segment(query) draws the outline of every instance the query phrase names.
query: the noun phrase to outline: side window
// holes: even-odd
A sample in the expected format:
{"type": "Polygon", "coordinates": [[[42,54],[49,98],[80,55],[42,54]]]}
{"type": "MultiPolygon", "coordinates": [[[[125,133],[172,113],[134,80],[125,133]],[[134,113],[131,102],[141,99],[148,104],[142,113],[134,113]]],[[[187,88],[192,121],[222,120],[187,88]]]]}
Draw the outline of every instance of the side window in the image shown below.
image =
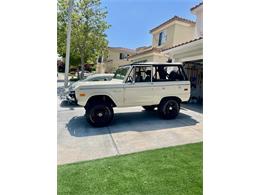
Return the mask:
{"type": "Polygon", "coordinates": [[[157,66],[154,66],[153,69],[154,74],[153,77],[153,82],[159,82],[176,81],[181,81],[185,80],[185,77],[182,70],[180,66],[172,65],[174,66],[166,66],[161,65],[157,66]]]}
{"type": "Polygon", "coordinates": [[[135,81],[136,83],[143,82],[151,82],[151,66],[136,66],[135,69],[135,81]]]}

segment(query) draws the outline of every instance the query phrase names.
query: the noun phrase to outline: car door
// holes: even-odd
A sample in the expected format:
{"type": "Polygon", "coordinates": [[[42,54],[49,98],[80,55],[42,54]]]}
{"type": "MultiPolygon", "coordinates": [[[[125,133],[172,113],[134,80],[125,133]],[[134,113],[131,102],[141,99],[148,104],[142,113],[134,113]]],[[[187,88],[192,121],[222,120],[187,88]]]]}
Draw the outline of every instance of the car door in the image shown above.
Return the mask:
{"type": "Polygon", "coordinates": [[[172,65],[158,65],[153,68],[154,76],[153,78],[154,88],[155,97],[154,98],[156,103],[154,104],[159,104],[159,103],[163,97],[167,97],[174,96],[178,97],[183,100],[188,100],[190,91],[189,82],[180,66],[172,65]]]}
{"type": "Polygon", "coordinates": [[[124,88],[124,105],[127,106],[138,106],[153,105],[154,101],[154,97],[152,80],[151,79],[152,71],[152,67],[150,66],[134,66],[131,71],[128,78],[125,83],[124,88]]]}

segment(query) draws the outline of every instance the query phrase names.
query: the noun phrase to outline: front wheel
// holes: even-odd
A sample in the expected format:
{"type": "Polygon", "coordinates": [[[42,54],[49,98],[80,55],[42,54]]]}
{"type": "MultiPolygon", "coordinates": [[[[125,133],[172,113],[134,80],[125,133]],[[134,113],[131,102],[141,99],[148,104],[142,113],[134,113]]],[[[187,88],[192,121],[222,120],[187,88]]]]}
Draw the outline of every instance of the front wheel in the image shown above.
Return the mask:
{"type": "Polygon", "coordinates": [[[112,106],[104,103],[99,103],[101,104],[95,104],[90,106],[86,113],[87,120],[89,124],[95,127],[101,127],[109,125],[113,119],[114,115],[114,114],[112,106]]]}
{"type": "Polygon", "coordinates": [[[174,99],[171,99],[167,100],[163,100],[160,104],[158,109],[159,113],[160,116],[164,119],[172,119],[176,118],[179,113],[180,109],[179,103],[175,100],[174,99]]]}

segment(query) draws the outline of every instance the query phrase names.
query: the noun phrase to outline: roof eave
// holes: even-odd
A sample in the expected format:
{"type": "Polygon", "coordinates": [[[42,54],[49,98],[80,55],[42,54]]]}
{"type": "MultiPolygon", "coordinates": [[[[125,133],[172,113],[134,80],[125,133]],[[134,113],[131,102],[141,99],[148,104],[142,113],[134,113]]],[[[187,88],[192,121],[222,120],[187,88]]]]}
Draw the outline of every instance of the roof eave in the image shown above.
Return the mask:
{"type": "Polygon", "coordinates": [[[176,21],[187,23],[191,24],[195,24],[195,23],[194,21],[179,17],[180,16],[174,16],[174,17],[168,20],[154,28],[150,30],[150,33],[152,33],[162,28],[167,25],[172,23],[176,21]]]}
{"type": "Polygon", "coordinates": [[[199,37],[199,38],[193,40],[177,45],[170,48],[165,49],[161,52],[165,54],[174,51],[172,50],[176,50],[183,47],[189,47],[190,45],[199,44],[201,42],[203,42],[203,37],[199,37]]]}
{"type": "Polygon", "coordinates": [[[190,11],[194,11],[195,10],[203,5],[203,2],[200,3],[191,8],[190,11]]]}

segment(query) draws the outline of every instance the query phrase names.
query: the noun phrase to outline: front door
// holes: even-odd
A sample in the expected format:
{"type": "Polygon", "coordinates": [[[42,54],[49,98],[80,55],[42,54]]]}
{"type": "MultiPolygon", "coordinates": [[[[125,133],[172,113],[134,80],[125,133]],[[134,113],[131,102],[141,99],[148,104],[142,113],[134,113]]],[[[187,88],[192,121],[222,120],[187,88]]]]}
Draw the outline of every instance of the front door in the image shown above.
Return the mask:
{"type": "Polygon", "coordinates": [[[154,101],[154,95],[152,82],[151,78],[152,72],[152,67],[150,66],[134,66],[131,71],[129,76],[125,84],[124,89],[124,105],[127,106],[138,106],[153,105],[154,101]]]}

